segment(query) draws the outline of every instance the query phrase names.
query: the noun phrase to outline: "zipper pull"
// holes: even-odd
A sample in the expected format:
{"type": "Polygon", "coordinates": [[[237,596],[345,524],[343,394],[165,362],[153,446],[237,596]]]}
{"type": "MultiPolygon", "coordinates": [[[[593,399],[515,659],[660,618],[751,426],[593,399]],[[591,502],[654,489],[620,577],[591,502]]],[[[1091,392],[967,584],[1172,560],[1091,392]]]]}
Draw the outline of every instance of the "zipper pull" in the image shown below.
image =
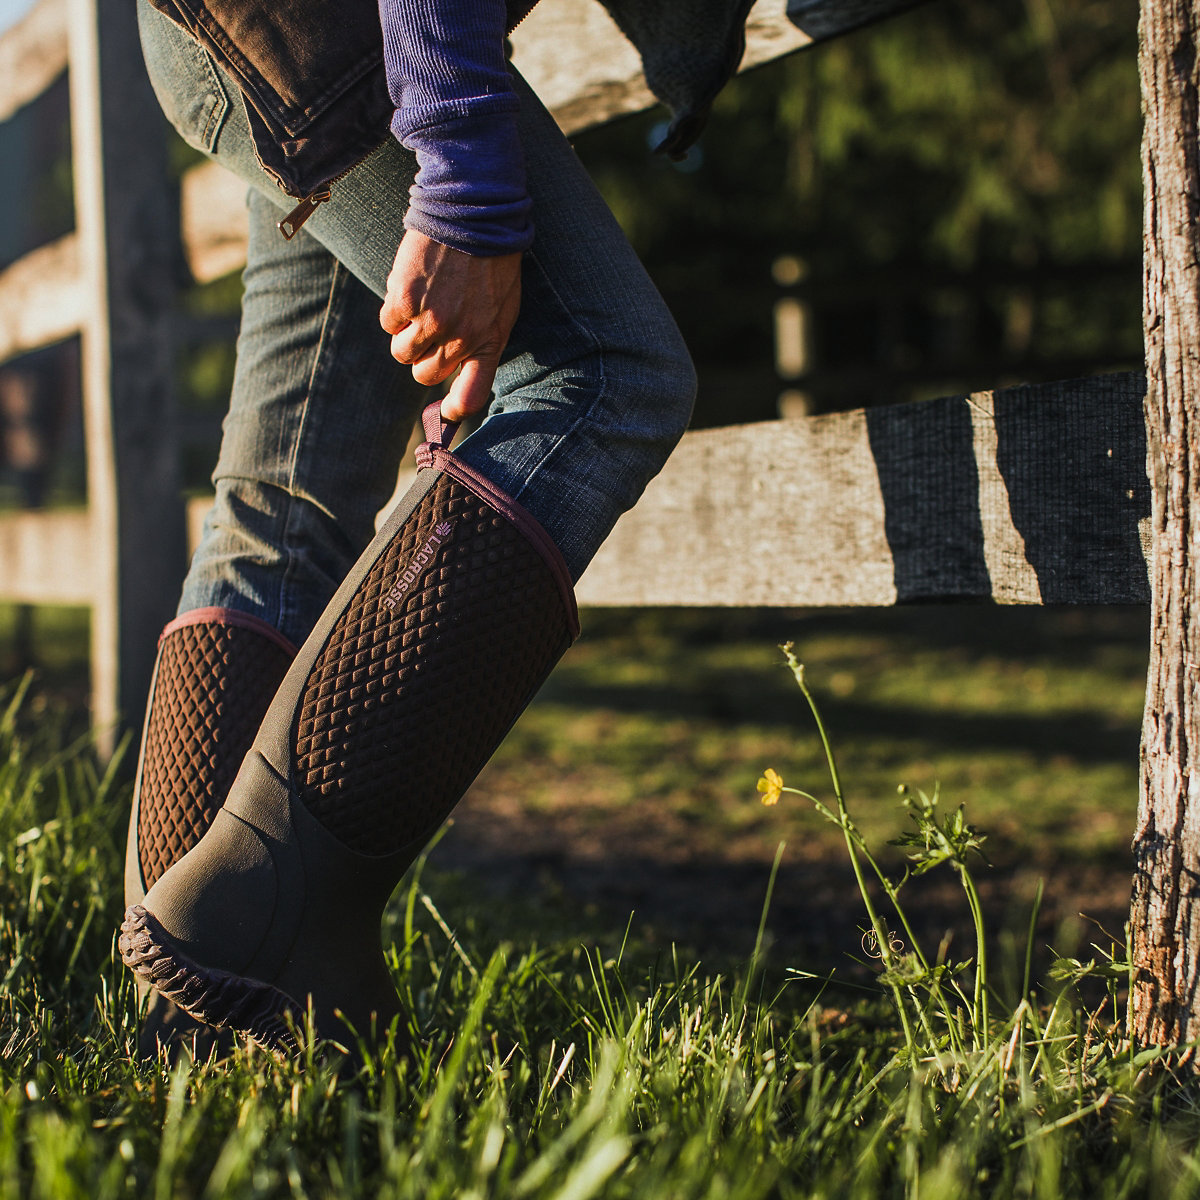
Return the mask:
{"type": "Polygon", "coordinates": [[[320,204],[328,200],[331,195],[331,190],[327,188],[322,191],[316,192],[301,200],[283,219],[278,222],[277,226],[285,240],[291,240],[320,204]]]}

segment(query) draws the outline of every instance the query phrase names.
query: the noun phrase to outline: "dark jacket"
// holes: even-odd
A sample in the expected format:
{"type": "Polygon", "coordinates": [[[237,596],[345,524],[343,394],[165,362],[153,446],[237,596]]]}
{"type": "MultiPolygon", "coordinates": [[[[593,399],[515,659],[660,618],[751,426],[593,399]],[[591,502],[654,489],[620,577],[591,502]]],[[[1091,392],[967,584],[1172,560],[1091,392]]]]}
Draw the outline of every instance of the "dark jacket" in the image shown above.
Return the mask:
{"type": "MultiPolygon", "coordinates": [[[[393,109],[384,74],[382,40],[377,0],[178,0],[150,0],[154,6],[189,30],[242,88],[258,156],[289,194],[300,198],[320,192],[387,138],[393,109]]],[[[640,51],[648,86],[674,113],[670,130],[659,150],[681,154],[701,132],[714,96],[736,69],[744,49],[744,22],[753,0],[601,0],[620,28],[640,51]]],[[[510,31],[538,0],[508,0],[510,31]]]]}

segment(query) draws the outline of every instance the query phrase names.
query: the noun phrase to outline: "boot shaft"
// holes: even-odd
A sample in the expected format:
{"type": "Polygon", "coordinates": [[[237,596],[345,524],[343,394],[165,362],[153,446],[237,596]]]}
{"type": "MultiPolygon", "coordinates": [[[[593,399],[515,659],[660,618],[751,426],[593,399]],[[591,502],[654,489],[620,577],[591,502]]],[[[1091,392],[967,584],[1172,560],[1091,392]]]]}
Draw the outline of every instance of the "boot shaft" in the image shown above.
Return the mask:
{"type": "Polygon", "coordinates": [[[216,607],[190,611],[168,625],[160,637],[136,780],[126,886],[137,898],[202,838],[220,808],[277,689],[295,655],[295,648],[270,625],[248,614],[216,607]]]}

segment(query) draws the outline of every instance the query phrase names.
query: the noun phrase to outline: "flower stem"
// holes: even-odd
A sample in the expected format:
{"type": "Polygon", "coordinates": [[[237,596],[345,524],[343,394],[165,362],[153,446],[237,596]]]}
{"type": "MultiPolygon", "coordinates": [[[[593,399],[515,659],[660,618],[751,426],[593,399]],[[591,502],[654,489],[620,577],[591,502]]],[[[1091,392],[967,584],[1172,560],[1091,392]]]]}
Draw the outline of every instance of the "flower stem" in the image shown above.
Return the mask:
{"type": "MultiPolygon", "coordinates": [[[[845,803],[835,756],[818,707],[805,679],[803,666],[795,656],[792,643],[780,647],[815,720],[829,772],[848,854],[858,887],[872,927],[875,933],[883,962],[890,969],[894,958],[886,925],[876,912],[866,884],[845,803]]],[[[901,1020],[910,1056],[915,1059],[917,1045],[899,986],[892,982],[891,988],[901,1020]]]]}

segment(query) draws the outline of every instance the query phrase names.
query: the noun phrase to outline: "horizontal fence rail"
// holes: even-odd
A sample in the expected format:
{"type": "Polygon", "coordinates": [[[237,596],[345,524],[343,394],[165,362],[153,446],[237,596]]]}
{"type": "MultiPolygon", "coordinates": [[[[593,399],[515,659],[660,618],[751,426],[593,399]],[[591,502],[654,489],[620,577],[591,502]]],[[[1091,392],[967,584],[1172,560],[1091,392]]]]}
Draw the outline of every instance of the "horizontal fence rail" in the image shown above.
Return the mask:
{"type": "Polygon", "coordinates": [[[1123,374],[1000,390],[941,400],[688,433],[634,510],[624,516],[577,586],[580,603],[600,605],[873,606],[930,600],[989,599],[1002,603],[1135,603],[1149,600],[1146,563],[1149,505],[1141,375],[1123,374]]]}
{"type": "MultiPolygon", "coordinates": [[[[579,601],[595,606],[885,606],[924,600],[988,599],[1011,604],[1120,604],[1149,600],[1145,561],[1149,497],[1142,412],[1143,378],[1131,373],[1008,389],[892,407],[689,432],[635,509],[623,517],[578,584],[579,601]]],[[[5,591],[28,603],[86,603],[93,566],[86,513],[58,512],[0,515],[0,560],[9,565],[5,591]]],[[[194,545],[211,500],[199,497],[188,506],[189,537],[194,545]]]]}
{"type": "Polygon", "coordinates": [[[95,544],[91,536],[92,522],[88,511],[17,512],[0,514],[0,563],[4,563],[3,594],[7,602],[25,604],[89,605],[94,597],[95,544]]]}
{"type": "Polygon", "coordinates": [[[20,22],[0,36],[0,121],[6,120],[22,107],[42,94],[68,66],[67,0],[41,0],[20,22]]]}
{"type": "Polygon", "coordinates": [[[81,272],[78,239],[73,233],[31,252],[0,273],[0,362],[66,338],[79,331],[83,321],[86,292],[81,272]]]}
{"type": "MultiPolygon", "coordinates": [[[[1147,602],[1148,493],[1140,374],[1129,373],[999,390],[906,405],[689,432],[635,509],[623,516],[577,585],[579,603],[593,606],[878,607],[929,600],[990,600],[1006,604],[1119,604],[1147,602]]],[[[194,545],[212,500],[199,497],[189,505],[189,535],[194,545]]],[[[413,478],[405,471],[396,498],[413,478]]]]}

